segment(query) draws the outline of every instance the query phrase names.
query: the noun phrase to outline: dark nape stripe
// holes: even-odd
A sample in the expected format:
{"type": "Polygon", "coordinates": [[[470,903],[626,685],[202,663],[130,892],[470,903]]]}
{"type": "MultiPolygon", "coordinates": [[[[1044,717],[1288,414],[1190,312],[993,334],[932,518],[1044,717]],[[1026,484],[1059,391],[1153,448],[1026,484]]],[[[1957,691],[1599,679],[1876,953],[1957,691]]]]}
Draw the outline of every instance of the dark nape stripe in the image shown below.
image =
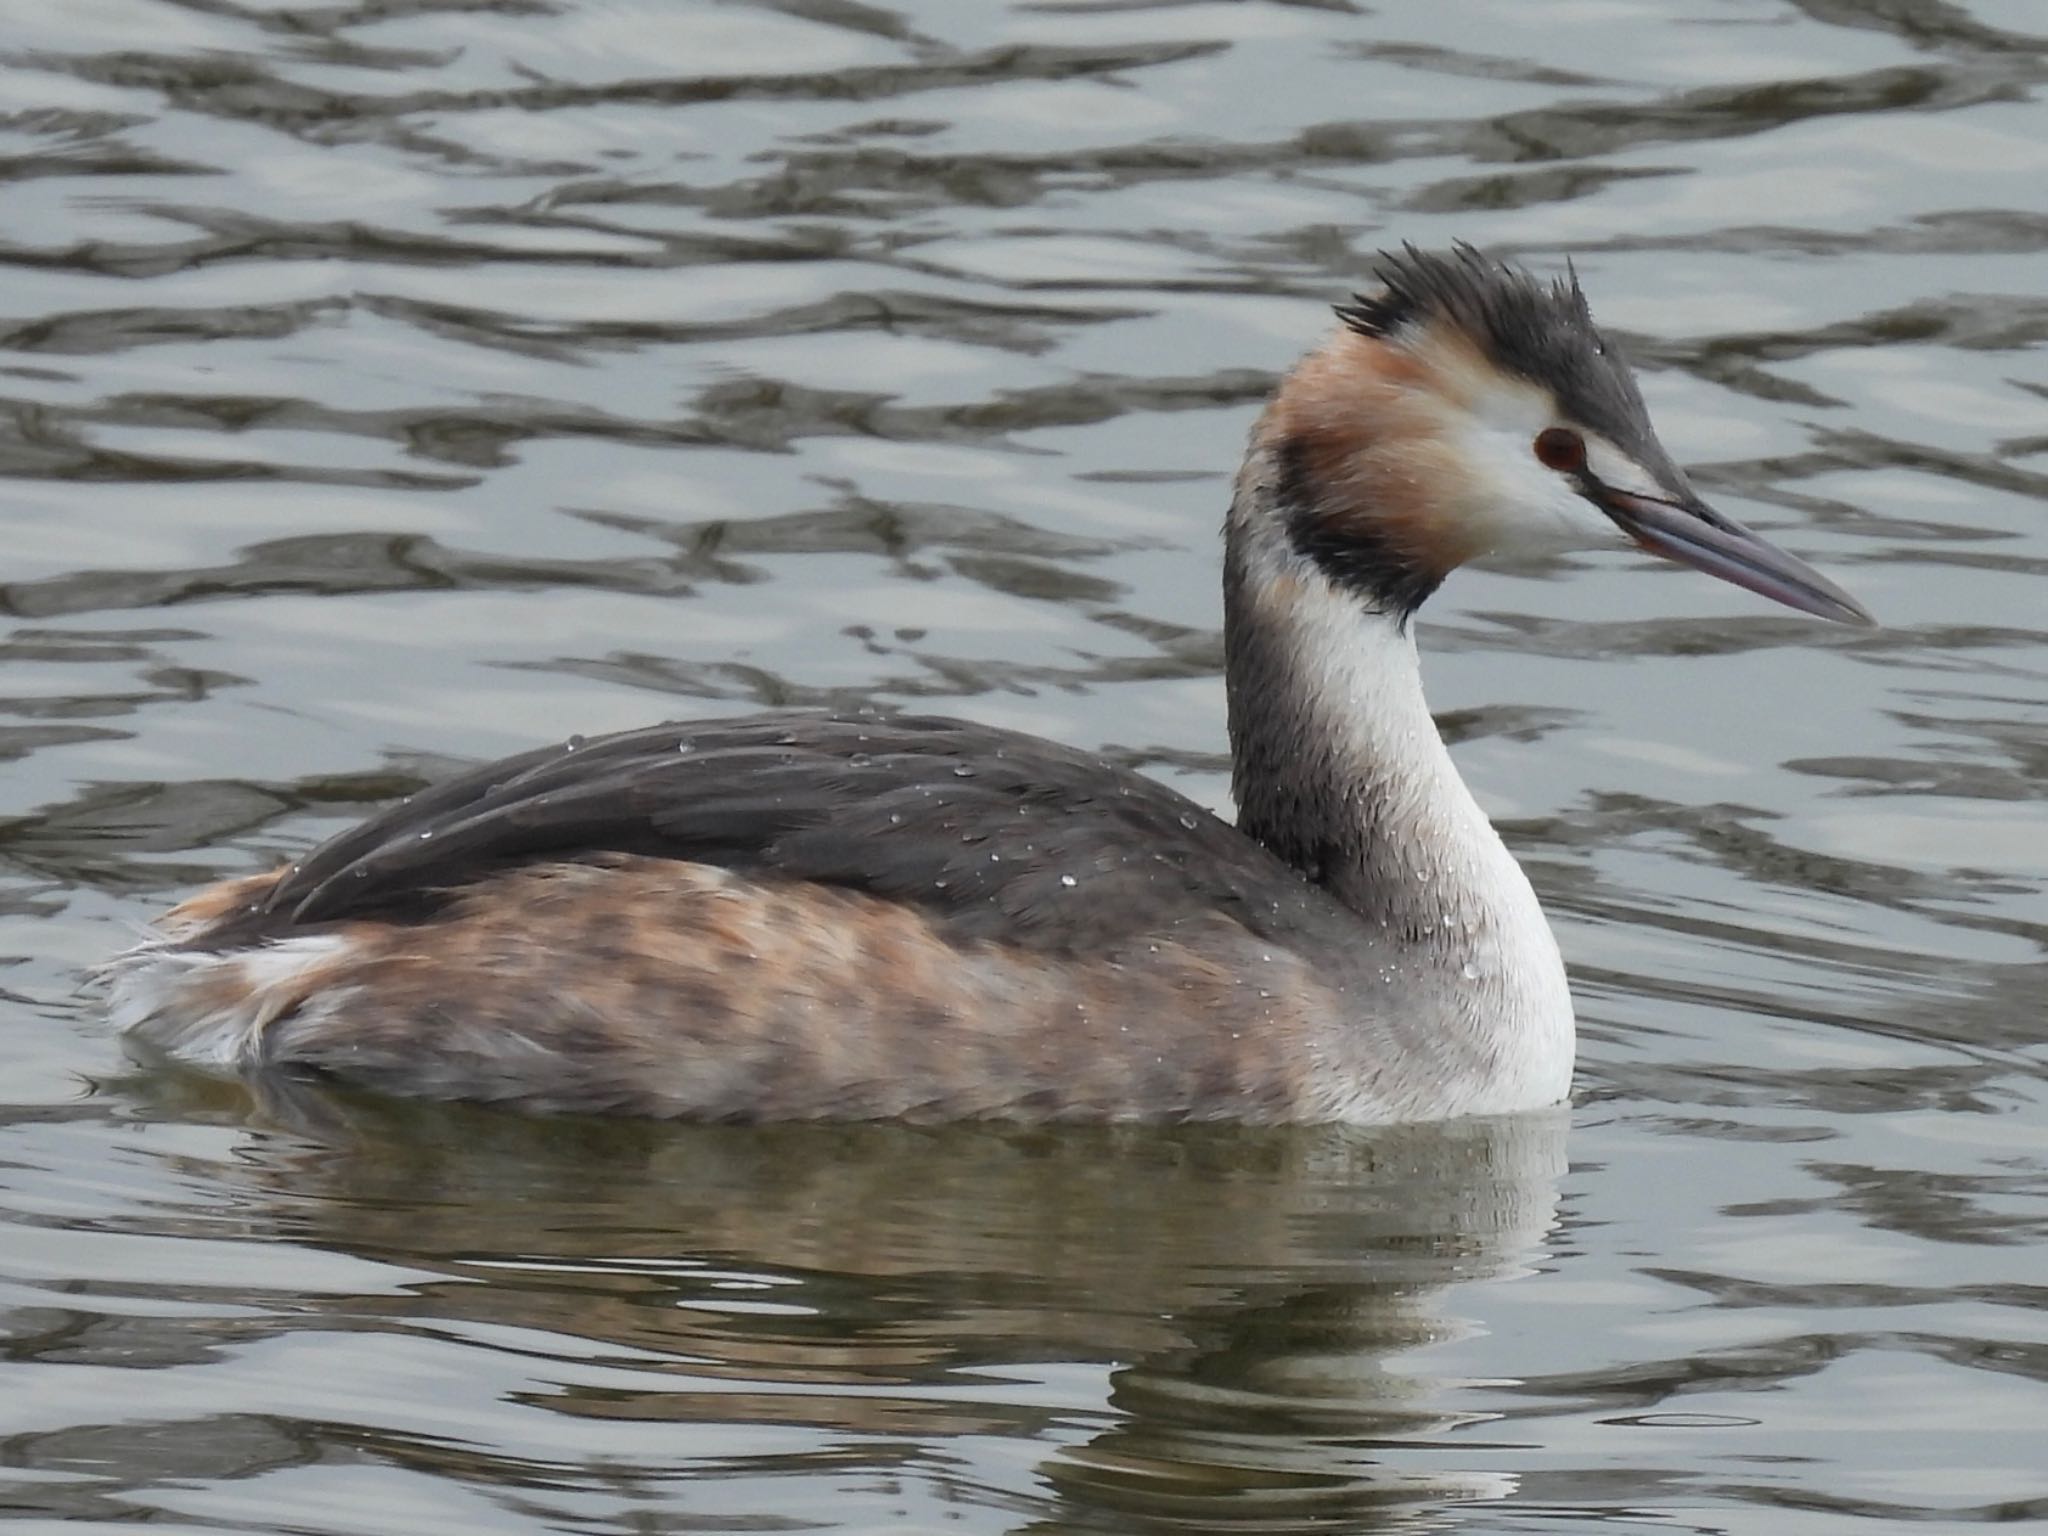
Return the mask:
{"type": "Polygon", "coordinates": [[[1276,454],[1278,473],[1276,494],[1291,547],[1325,574],[1339,589],[1358,599],[1374,612],[1391,615],[1404,624],[1443,581],[1443,573],[1425,566],[1399,547],[1371,519],[1330,517],[1319,500],[1319,488],[1307,468],[1306,455],[1298,441],[1282,443],[1276,454]]]}

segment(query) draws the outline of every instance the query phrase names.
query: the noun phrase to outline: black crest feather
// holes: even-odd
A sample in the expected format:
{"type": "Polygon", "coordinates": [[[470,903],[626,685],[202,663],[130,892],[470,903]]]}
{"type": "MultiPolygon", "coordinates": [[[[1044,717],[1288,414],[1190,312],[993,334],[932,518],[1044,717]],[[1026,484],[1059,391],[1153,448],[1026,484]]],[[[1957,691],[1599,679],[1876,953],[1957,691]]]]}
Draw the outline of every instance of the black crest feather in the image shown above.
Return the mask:
{"type": "Polygon", "coordinates": [[[1408,243],[1398,252],[1381,252],[1372,272],[1383,286],[1377,294],[1356,295],[1351,303],[1337,306],[1336,313],[1351,329],[1371,337],[1388,338],[1415,321],[1436,318],[1454,323],[1484,346],[1490,341],[1512,343],[1517,334],[1539,326],[1592,327],[1592,317],[1574,269],[1567,265],[1567,276],[1546,286],[1522,269],[1492,257],[1470,243],[1458,242],[1447,252],[1425,252],[1408,243]]]}
{"type": "Polygon", "coordinates": [[[1609,438],[1655,472],[1669,464],[1655,440],[1646,409],[1628,365],[1597,328],[1574,269],[1549,284],[1462,241],[1447,252],[1424,252],[1411,245],[1381,255],[1373,270],[1382,288],[1335,309],[1346,326],[1364,336],[1392,340],[1415,325],[1446,324],[1467,337],[1498,369],[1549,389],[1566,417],[1609,438]]]}

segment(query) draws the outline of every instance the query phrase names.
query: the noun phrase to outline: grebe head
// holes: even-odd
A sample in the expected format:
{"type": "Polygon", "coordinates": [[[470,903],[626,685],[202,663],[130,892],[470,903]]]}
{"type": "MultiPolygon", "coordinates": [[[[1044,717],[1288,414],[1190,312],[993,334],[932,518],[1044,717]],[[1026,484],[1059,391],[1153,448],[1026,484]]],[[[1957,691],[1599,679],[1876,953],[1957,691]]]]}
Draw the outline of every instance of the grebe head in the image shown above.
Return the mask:
{"type": "Polygon", "coordinates": [[[1445,254],[1408,248],[1380,258],[1380,289],[1336,310],[1345,326],[1292,372],[1263,419],[1254,446],[1263,495],[1240,495],[1233,526],[1263,510],[1281,522],[1288,545],[1375,609],[1405,617],[1457,566],[1480,555],[1609,546],[1625,540],[1824,619],[1870,624],[1868,611],[1828,579],[1706,504],[1658,441],[1629,366],[1596,327],[1575,274],[1547,285],[1464,244],[1445,254]]]}

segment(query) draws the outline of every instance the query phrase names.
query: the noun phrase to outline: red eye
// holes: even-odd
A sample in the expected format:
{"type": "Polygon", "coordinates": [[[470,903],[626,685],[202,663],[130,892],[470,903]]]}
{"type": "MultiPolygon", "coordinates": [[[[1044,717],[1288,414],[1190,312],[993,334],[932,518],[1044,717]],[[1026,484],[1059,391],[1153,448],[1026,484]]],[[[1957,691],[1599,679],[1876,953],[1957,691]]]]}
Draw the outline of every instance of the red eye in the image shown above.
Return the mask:
{"type": "Polygon", "coordinates": [[[1540,463],[1559,473],[1573,473],[1585,468],[1585,445],[1579,434],[1567,428],[1549,427],[1540,432],[1533,441],[1533,450],[1540,463]]]}

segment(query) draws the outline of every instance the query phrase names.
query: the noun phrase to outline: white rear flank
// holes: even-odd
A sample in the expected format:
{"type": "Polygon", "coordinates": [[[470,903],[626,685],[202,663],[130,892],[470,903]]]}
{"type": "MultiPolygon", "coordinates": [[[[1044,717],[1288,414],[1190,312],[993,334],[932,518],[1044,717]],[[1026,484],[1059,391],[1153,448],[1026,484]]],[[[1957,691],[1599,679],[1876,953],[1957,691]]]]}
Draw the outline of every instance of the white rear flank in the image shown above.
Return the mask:
{"type": "Polygon", "coordinates": [[[151,1053],[212,1074],[235,1075],[254,1071],[265,1062],[264,1031],[279,1018],[295,1011],[331,1012],[347,993],[333,984],[348,958],[352,941],[344,934],[321,933],[284,939],[252,949],[212,952],[181,949],[175,936],[152,940],[113,959],[101,973],[109,988],[108,1017],[127,1038],[151,1053]]]}

